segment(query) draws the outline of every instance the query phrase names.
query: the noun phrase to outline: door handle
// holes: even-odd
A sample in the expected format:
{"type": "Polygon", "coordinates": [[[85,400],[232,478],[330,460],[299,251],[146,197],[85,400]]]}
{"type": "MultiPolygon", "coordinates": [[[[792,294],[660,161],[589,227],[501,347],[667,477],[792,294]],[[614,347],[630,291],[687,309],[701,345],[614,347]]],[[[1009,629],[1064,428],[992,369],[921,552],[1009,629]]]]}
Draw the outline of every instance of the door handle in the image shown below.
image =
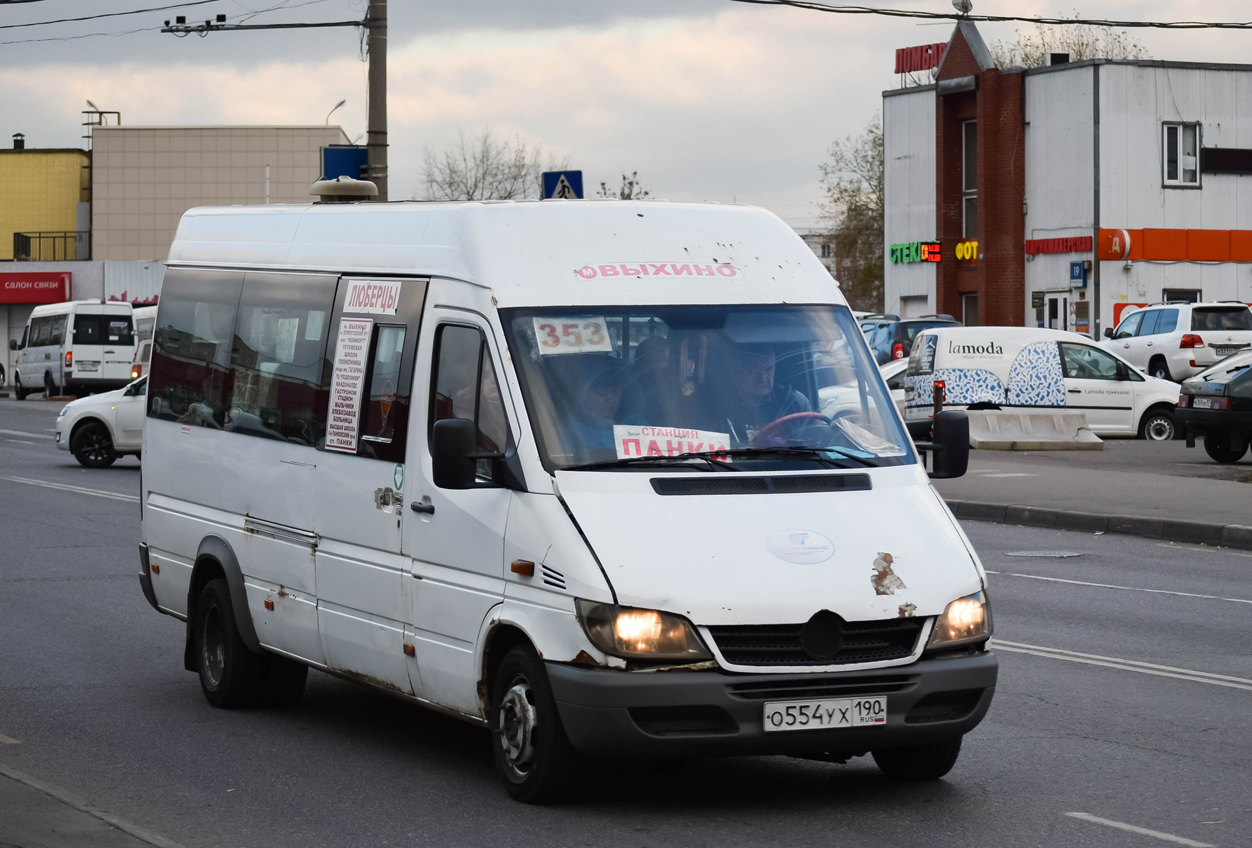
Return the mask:
{"type": "Polygon", "coordinates": [[[1071,393],[1081,393],[1081,389],[1069,389],[1068,392],[1071,393]]]}
{"type": "Polygon", "coordinates": [[[1149,341],[1149,342],[1146,343],[1146,346],[1150,347],[1153,346],[1153,343],[1149,341]]]}
{"type": "Polygon", "coordinates": [[[411,503],[411,510],[416,513],[423,514],[429,514],[433,515],[435,512],[435,506],[431,503],[415,502],[417,501],[411,503]]]}

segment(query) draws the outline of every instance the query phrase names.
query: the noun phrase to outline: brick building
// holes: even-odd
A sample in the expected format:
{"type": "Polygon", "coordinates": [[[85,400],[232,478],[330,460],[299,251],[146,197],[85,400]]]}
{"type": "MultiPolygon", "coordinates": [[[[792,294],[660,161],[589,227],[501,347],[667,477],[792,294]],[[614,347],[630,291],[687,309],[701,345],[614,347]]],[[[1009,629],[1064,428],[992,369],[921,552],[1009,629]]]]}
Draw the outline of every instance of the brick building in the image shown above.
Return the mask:
{"type": "Polygon", "coordinates": [[[1163,300],[1252,300],[1252,167],[1252,115],[1244,108],[1252,89],[1252,65],[1099,59],[1071,62],[1062,54],[1040,69],[998,68],[973,22],[960,21],[947,43],[912,49],[911,54],[933,57],[933,83],[883,92],[886,199],[885,309],[905,315],[944,311],[969,324],[1045,326],[1098,336],[1114,326],[1127,308],[1163,300]]]}

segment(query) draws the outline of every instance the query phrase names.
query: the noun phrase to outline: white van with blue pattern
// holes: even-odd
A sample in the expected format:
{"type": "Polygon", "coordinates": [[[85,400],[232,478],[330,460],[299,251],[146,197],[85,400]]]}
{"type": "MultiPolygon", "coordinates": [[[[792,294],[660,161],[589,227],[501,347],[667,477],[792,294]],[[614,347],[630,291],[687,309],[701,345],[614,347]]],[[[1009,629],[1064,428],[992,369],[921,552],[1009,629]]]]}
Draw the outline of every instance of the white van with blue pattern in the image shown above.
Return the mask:
{"type": "Polygon", "coordinates": [[[1132,436],[1165,441],[1178,435],[1173,413],[1180,390],[1179,384],[1149,376],[1126,361],[1077,334],[1047,329],[1000,327],[952,327],[925,331],[914,344],[905,381],[905,419],[911,426],[928,423],[935,410],[935,385],[943,385],[942,408],[982,409],[1035,409],[1085,412],[1090,430],[1100,436],[1132,436]]]}

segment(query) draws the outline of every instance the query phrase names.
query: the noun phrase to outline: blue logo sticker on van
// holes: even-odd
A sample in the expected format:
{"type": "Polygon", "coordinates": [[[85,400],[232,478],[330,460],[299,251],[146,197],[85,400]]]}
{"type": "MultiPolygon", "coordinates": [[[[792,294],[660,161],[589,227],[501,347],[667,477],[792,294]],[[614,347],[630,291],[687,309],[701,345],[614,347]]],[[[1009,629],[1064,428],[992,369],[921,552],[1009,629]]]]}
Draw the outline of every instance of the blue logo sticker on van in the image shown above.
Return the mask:
{"type": "Polygon", "coordinates": [[[827,537],[811,531],[799,529],[790,529],[777,532],[768,538],[767,547],[772,554],[782,560],[797,564],[813,564],[822,562],[834,555],[834,545],[827,537]]]}

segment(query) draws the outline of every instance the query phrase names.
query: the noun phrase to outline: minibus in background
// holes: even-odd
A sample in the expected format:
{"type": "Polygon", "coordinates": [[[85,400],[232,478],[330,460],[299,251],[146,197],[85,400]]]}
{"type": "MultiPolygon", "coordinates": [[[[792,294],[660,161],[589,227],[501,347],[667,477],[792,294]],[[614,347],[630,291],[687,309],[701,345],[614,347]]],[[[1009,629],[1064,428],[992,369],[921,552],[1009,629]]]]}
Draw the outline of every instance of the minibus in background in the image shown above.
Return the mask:
{"type": "Polygon", "coordinates": [[[588,783],[592,758],[674,758],[783,753],[837,763],[868,754],[888,776],[926,781],[944,776],[991,703],[997,672],[985,571],[928,476],[960,476],[968,458],[968,422],[960,411],[938,416],[923,456],[908,435],[852,313],[825,269],[789,227],[769,212],[741,205],[559,200],[528,202],[337,204],[192,209],[183,216],[169,257],[154,335],[143,442],[141,588],[153,608],[185,621],[184,660],[210,703],[223,708],[299,701],[310,667],[380,690],[488,729],[497,770],[510,795],[527,803],[553,800],[588,783]]]}
{"type": "Polygon", "coordinates": [[[10,340],[10,348],[19,352],[13,367],[13,386],[16,398],[21,400],[33,392],[43,391],[49,397],[62,393],[84,395],[123,387],[129,382],[135,347],[132,319],[132,306],[128,303],[91,301],[72,301],[63,303],[37,306],[33,309],[20,340],[10,340]]]}
{"type": "Polygon", "coordinates": [[[151,355],[153,330],[155,325],[157,306],[143,306],[134,308],[134,319],[136,346],[130,375],[132,379],[137,379],[147,374],[151,355]]]}

